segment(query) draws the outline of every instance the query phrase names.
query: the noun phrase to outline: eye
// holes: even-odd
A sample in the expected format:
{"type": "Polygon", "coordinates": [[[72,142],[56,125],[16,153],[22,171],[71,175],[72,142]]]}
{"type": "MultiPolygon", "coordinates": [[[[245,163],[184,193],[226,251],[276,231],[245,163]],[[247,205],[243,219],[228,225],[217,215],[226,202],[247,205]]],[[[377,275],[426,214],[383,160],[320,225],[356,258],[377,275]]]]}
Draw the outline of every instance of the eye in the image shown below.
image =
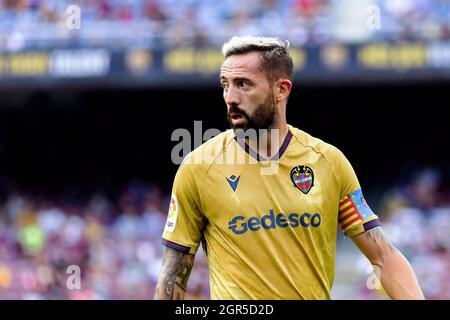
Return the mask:
{"type": "Polygon", "coordinates": [[[249,85],[247,82],[248,81],[243,80],[238,80],[238,82],[236,83],[238,87],[245,89],[250,86],[249,85]]]}
{"type": "Polygon", "coordinates": [[[225,82],[221,82],[220,85],[224,90],[227,90],[228,88],[228,84],[225,82]]]}

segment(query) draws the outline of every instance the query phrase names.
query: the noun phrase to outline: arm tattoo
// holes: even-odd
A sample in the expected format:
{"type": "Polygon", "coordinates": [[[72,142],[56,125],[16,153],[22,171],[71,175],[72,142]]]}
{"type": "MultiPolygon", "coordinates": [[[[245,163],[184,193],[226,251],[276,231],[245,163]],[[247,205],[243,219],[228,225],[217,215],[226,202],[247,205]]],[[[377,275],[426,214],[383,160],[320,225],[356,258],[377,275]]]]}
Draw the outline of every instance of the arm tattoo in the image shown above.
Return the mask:
{"type": "Polygon", "coordinates": [[[174,299],[179,300],[183,299],[187,287],[187,283],[193,266],[194,259],[194,255],[183,253],[177,250],[167,247],[164,251],[161,273],[155,295],[155,299],[174,299]]]}
{"type": "Polygon", "coordinates": [[[381,228],[380,227],[376,227],[366,232],[365,235],[367,238],[373,240],[374,243],[384,243],[388,244],[389,247],[391,252],[393,253],[397,252],[397,250],[384,235],[384,234],[381,228]]]}

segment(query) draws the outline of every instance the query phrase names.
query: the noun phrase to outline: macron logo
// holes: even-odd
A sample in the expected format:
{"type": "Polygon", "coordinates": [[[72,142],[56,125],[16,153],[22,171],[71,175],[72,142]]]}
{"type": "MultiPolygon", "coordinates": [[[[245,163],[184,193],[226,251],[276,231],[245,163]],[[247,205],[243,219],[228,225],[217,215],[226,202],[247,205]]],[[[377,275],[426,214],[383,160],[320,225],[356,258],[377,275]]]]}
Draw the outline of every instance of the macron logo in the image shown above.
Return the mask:
{"type": "Polygon", "coordinates": [[[233,174],[230,178],[226,178],[226,179],[233,190],[235,192],[239,182],[240,178],[240,177],[241,176],[237,177],[234,175],[233,174]]]}

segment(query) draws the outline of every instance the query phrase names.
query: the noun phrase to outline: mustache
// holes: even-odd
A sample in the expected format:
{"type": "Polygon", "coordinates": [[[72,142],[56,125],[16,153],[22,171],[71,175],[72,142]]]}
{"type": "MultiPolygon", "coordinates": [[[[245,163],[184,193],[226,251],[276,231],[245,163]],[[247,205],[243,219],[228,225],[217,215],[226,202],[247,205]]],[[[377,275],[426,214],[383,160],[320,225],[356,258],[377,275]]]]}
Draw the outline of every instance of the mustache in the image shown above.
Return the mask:
{"type": "Polygon", "coordinates": [[[231,105],[228,111],[228,116],[232,113],[238,113],[245,117],[247,120],[251,118],[250,117],[245,110],[243,110],[236,105],[232,104],[234,105],[231,105]]]}

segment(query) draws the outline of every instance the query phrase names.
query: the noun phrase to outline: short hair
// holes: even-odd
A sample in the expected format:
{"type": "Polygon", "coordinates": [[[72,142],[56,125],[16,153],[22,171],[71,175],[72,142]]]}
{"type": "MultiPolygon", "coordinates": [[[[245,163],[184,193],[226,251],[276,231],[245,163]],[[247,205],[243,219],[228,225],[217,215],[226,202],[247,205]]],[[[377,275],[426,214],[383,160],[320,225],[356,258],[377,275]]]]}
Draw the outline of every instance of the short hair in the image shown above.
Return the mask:
{"type": "Polygon", "coordinates": [[[275,81],[281,77],[285,77],[292,81],[293,79],[293,61],[288,49],[290,45],[289,41],[283,41],[277,38],[246,36],[236,36],[222,46],[222,51],[226,60],[229,56],[243,54],[250,52],[260,52],[261,58],[261,67],[266,73],[270,81],[275,81]]]}

